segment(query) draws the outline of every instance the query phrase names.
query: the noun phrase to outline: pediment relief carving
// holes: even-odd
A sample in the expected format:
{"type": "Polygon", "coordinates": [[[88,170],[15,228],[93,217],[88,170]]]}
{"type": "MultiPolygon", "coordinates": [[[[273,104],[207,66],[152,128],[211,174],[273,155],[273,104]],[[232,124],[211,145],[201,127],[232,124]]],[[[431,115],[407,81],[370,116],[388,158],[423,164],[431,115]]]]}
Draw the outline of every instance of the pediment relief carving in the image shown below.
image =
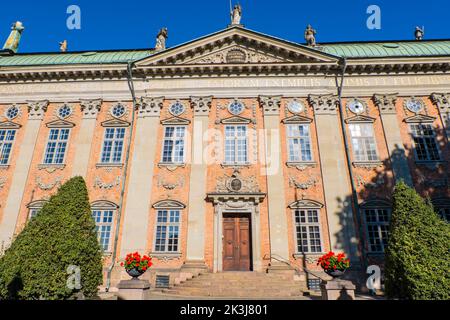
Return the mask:
{"type": "Polygon", "coordinates": [[[166,125],[186,125],[190,124],[190,120],[178,117],[172,117],[161,121],[161,124],[166,125]]]}
{"type": "Polygon", "coordinates": [[[323,207],[323,204],[314,200],[304,199],[303,200],[299,200],[294,202],[289,205],[289,208],[293,209],[297,209],[302,208],[302,209],[307,208],[315,209],[319,209],[323,207]]]}
{"type": "Polygon", "coordinates": [[[359,115],[352,117],[345,120],[346,123],[373,123],[375,122],[375,118],[374,118],[367,116],[362,115],[359,115]]]}
{"type": "Polygon", "coordinates": [[[252,122],[252,121],[253,120],[238,116],[234,116],[221,120],[222,125],[223,124],[248,124],[252,122]]]}
{"type": "Polygon", "coordinates": [[[298,115],[296,115],[284,119],[281,121],[285,124],[298,124],[307,123],[311,123],[313,120],[307,117],[302,116],[298,115]]]}
{"type": "Polygon", "coordinates": [[[158,209],[183,209],[187,207],[182,203],[178,201],[174,200],[163,200],[158,202],[153,205],[153,208],[158,209]]]}
{"type": "Polygon", "coordinates": [[[72,128],[76,125],[75,124],[68,121],[62,120],[56,120],[48,123],[45,125],[49,128],[72,128]]]}
{"type": "Polygon", "coordinates": [[[248,176],[246,177],[242,176],[239,169],[235,169],[232,175],[230,176],[221,177],[217,179],[216,192],[219,193],[260,193],[261,191],[255,176],[248,176]]]}
{"type": "Polygon", "coordinates": [[[104,127],[129,127],[130,125],[130,123],[129,122],[118,119],[112,119],[110,120],[105,121],[100,124],[104,127]]]}
{"type": "Polygon", "coordinates": [[[414,115],[416,116],[409,117],[404,120],[407,123],[432,123],[435,121],[435,117],[424,115],[414,115]]]}
{"type": "Polygon", "coordinates": [[[3,121],[5,122],[0,122],[0,129],[17,129],[21,128],[21,125],[15,123],[10,121],[3,121]]]}

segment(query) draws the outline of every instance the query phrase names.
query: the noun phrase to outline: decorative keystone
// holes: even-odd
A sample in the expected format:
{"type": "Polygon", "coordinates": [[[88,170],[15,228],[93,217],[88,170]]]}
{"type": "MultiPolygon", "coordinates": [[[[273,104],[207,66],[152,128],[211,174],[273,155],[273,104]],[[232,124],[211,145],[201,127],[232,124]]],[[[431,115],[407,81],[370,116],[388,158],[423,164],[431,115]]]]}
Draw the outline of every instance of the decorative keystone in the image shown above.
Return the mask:
{"type": "Polygon", "coordinates": [[[45,113],[47,110],[49,102],[48,100],[43,100],[41,101],[27,101],[28,105],[29,119],[32,120],[42,120],[44,117],[45,113]]]}
{"type": "Polygon", "coordinates": [[[138,112],[138,116],[139,118],[150,117],[159,117],[160,115],[161,110],[163,106],[164,97],[142,97],[136,107],[136,109],[138,112]]]}
{"type": "Polygon", "coordinates": [[[212,100],[213,96],[209,96],[205,97],[191,97],[191,104],[194,112],[194,116],[209,116],[210,108],[211,110],[212,100]]]}
{"type": "Polygon", "coordinates": [[[281,104],[281,100],[282,96],[260,96],[259,98],[263,109],[264,115],[265,116],[270,116],[274,115],[275,116],[279,116],[280,112],[281,104]]]}
{"type": "Polygon", "coordinates": [[[397,94],[388,94],[384,95],[376,94],[373,97],[374,102],[377,107],[378,107],[381,114],[396,114],[396,110],[397,94]]]}

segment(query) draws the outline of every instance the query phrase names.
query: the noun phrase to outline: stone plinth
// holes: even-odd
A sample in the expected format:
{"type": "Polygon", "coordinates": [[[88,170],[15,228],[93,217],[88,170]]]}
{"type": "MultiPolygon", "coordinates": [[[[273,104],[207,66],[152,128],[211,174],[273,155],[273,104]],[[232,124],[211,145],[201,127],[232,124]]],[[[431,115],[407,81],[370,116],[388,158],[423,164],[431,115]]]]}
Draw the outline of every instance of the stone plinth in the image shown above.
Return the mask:
{"type": "Polygon", "coordinates": [[[355,285],[351,281],[345,280],[335,279],[337,280],[325,281],[321,284],[322,300],[355,300],[355,285]]]}
{"type": "Polygon", "coordinates": [[[150,286],[151,288],[149,281],[143,280],[138,280],[134,279],[132,280],[123,280],[119,283],[118,288],[119,289],[118,294],[119,298],[123,300],[147,300],[149,296],[150,286]]]}

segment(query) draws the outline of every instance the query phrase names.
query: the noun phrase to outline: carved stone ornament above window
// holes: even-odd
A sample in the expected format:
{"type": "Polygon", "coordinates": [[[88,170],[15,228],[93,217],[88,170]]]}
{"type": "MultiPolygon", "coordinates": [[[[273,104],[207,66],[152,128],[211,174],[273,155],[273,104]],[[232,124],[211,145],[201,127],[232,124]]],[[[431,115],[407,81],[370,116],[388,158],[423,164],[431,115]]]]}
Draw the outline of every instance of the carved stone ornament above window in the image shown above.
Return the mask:
{"type": "Polygon", "coordinates": [[[130,125],[130,123],[126,121],[118,119],[113,119],[102,122],[101,125],[104,127],[129,127],[130,125]]]}
{"type": "Polygon", "coordinates": [[[404,100],[404,107],[411,112],[416,113],[416,114],[423,110],[425,107],[425,105],[422,99],[418,99],[414,97],[412,97],[412,98],[404,100]]]}
{"type": "Polygon", "coordinates": [[[67,121],[59,119],[57,120],[55,120],[48,123],[45,125],[49,128],[72,128],[76,125],[74,123],[67,121]]]}
{"type": "Polygon", "coordinates": [[[292,203],[288,206],[291,209],[321,209],[323,206],[323,204],[317,201],[308,199],[301,199],[303,200],[299,200],[292,203]]]}
{"type": "Polygon", "coordinates": [[[363,113],[367,110],[367,106],[365,102],[361,100],[357,99],[350,99],[347,103],[347,108],[354,114],[359,115],[363,113]]]}
{"type": "Polygon", "coordinates": [[[345,120],[346,123],[374,123],[376,119],[368,116],[360,115],[356,115],[358,116],[354,116],[345,120]]]}
{"type": "Polygon", "coordinates": [[[246,177],[242,176],[239,169],[235,169],[232,175],[230,176],[221,177],[217,179],[216,192],[221,193],[257,193],[261,192],[260,188],[258,184],[255,176],[250,176],[246,177]]]}
{"type": "Polygon", "coordinates": [[[317,163],[313,161],[314,162],[309,162],[304,161],[306,162],[287,162],[286,164],[288,168],[294,168],[300,171],[305,171],[306,169],[313,168],[317,167],[317,163]]]}
{"type": "Polygon", "coordinates": [[[185,206],[182,202],[174,200],[161,200],[163,201],[159,201],[154,204],[153,203],[153,208],[156,209],[182,209],[186,208],[186,204],[185,206]]]}
{"type": "Polygon", "coordinates": [[[283,119],[282,122],[285,124],[304,124],[311,123],[313,120],[307,117],[297,115],[291,117],[283,119]]]}
{"type": "Polygon", "coordinates": [[[407,123],[432,123],[434,122],[436,118],[431,116],[419,114],[405,119],[403,120],[407,123]]]}

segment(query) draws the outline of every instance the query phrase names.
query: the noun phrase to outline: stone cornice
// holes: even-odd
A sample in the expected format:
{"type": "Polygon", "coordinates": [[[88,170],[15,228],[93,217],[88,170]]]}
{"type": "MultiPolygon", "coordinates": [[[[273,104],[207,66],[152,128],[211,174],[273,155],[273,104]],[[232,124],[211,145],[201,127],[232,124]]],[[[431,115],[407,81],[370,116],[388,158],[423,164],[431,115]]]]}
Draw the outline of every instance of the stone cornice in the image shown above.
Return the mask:
{"type": "Polygon", "coordinates": [[[45,113],[47,110],[49,102],[48,100],[43,100],[41,101],[27,101],[28,105],[29,119],[32,120],[42,120],[44,117],[45,113]]]}
{"type": "Polygon", "coordinates": [[[161,110],[163,106],[164,97],[142,97],[136,107],[136,109],[138,112],[138,116],[139,118],[150,117],[157,117],[159,118],[161,110]]]}
{"type": "Polygon", "coordinates": [[[204,97],[191,97],[191,103],[194,113],[194,117],[197,116],[208,116],[210,112],[213,98],[212,96],[208,96],[204,97]]]}
{"type": "Polygon", "coordinates": [[[264,116],[279,116],[280,114],[281,102],[282,97],[280,96],[260,96],[259,98],[263,111],[264,116]]]}
{"type": "Polygon", "coordinates": [[[396,93],[394,94],[376,94],[373,96],[373,100],[376,106],[378,107],[381,114],[396,114],[396,109],[397,95],[396,93]]]}
{"type": "Polygon", "coordinates": [[[82,113],[83,115],[83,119],[96,119],[101,109],[101,107],[103,100],[101,99],[96,99],[94,100],[80,100],[80,104],[82,113]]]}
{"type": "Polygon", "coordinates": [[[312,94],[308,96],[308,102],[310,103],[314,110],[314,114],[317,115],[336,115],[337,106],[339,101],[338,102],[338,97],[335,95],[312,95],[312,94]]]}
{"type": "Polygon", "coordinates": [[[440,111],[444,113],[450,113],[450,93],[432,93],[430,97],[431,97],[432,102],[437,105],[440,111]]]}

